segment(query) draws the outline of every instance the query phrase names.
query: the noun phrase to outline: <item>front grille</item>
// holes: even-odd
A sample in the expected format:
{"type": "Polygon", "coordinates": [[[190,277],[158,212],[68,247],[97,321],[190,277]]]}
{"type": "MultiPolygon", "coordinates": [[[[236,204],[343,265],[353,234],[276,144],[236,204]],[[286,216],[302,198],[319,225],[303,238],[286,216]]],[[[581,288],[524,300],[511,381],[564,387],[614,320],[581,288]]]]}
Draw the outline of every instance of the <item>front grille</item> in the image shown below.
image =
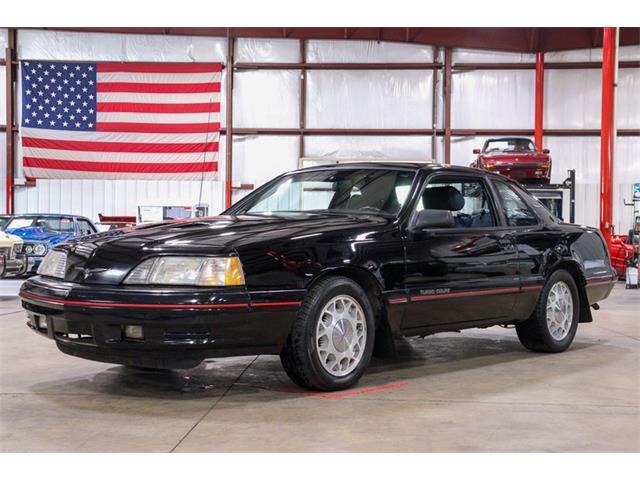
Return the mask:
{"type": "Polygon", "coordinates": [[[71,341],[75,343],[91,344],[95,344],[93,336],[89,334],[60,332],[56,331],[55,334],[56,338],[71,341]]]}
{"type": "Polygon", "coordinates": [[[17,254],[22,254],[23,250],[23,245],[21,242],[20,244],[16,244],[14,247],[14,252],[17,254]]]}

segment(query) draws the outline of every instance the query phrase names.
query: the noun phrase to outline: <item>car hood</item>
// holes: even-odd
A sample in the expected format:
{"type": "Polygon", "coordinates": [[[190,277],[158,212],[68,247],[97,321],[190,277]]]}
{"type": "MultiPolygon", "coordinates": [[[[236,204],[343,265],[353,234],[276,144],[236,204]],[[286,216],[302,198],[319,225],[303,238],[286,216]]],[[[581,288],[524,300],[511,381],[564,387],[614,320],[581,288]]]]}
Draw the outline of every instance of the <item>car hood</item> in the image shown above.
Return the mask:
{"type": "Polygon", "coordinates": [[[370,215],[357,216],[347,215],[301,214],[290,216],[223,216],[183,220],[168,223],[140,226],[128,229],[116,230],[86,236],[58,247],[68,252],[66,280],[84,283],[100,283],[119,284],[133,267],[145,259],[160,254],[194,254],[208,255],[241,254],[246,249],[270,250],[275,244],[315,241],[345,241],[362,232],[392,224],[394,220],[370,215]]]}
{"type": "Polygon", "coordinates": [[[23,228],[8,229],[6,232],[19,237],[26,241],[45,242],[45,243],[56,244],[66,240],[75,236],[74,232],[59,232],[53,231],[40,227],[21,227],[23,228]]]}
{"type": "Polygon", "coordinates": [[[20,237],[0,231],[0,247],[10,247],[16,245],[22,244],[23,240],[20,237]]]}

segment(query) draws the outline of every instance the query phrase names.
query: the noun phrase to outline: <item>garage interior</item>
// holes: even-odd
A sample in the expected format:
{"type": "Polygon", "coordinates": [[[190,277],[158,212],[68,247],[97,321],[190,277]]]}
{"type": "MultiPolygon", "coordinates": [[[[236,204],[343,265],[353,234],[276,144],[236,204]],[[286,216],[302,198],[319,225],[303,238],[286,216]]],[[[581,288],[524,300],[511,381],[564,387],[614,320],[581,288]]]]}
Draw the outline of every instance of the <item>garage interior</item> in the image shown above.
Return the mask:
{"type": "MultiPolygon", "coordinates": [[[[99,216],[135,216],[138,206],[161,201],[183,206],[204,203],[214,216],[273,177],[312,161],[338,161],[351,158],[433,159],[439,163],[468,166],[475,158],[472,152],[491,137],[526,136],[551,152],[553,163],[551,182],[560,198],[559,214],[567,221],[600,228],[607,240],[636,228],[632,201],[634,184],[640,183],[640,28],[185,28],[130,28],[0,29],[0,93],[0,174],[3,186],[0,211],[8,213],[61,213],[83,215],[97,223],[99,216]],[[22,166],[20,61],[222,62],[221,126],[217,177],[203,183],[193,180],[34,179],[25,177],[22,166]],[[574,173],[572,190],[565,182],[574,173]]],[[[332,393],[309,392],[296,387],[285,375],[276,356],[252,356],[209,360],[194,369],[162,372],[140,370],[72,358],[28,331],[17,294],[23,278],[0,279],[0,451],[5,452],[373,452],[380,451],[457,452],[638,452],[640,448],[640,294],[620,280],[588,324],[581,324],[573,346],[562,355],[533,354],[522,348],[513,330],[496,327],[399,340],[397,359],[375,359],[355,389],[332,393]]]]}

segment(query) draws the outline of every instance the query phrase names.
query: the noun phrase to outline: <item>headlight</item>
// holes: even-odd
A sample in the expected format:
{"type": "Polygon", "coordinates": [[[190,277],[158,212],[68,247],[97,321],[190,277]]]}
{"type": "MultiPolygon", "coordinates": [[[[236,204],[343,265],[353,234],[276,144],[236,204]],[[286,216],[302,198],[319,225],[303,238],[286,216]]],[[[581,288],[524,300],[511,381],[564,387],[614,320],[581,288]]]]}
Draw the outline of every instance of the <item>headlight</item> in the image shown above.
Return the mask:
{"type": "Polygon", "coordinates": [[[24,251],[26,254],[30,254],[33,253],[33,246],[28,244],[29,245],[25,245],[24,250],[24,251]]]}
{"type": "Polygon", "coordinates": [[[245,281],[241,263],[238,257],[200,257],[178,256],[164,256],[146,260],[133,269],[124,281],[125,284],[185,285],[204,286],[235,286],[244,285],[245,281]]]}
{"type": "Polygon", "coordinates": [[[60,278],[64,278],[66,270],[66,265],[67,257],[65,252],[52,250],[45,257],[41,263],[37,271],[38,275],[50,276],[60,278]]]}
{"type": "Polygon", "coordinates": [[[40,256],[45,255],[47,251],[47,248],[45,244],[39,243],[34,245],[33,249],[33,253],[40,256]]]}

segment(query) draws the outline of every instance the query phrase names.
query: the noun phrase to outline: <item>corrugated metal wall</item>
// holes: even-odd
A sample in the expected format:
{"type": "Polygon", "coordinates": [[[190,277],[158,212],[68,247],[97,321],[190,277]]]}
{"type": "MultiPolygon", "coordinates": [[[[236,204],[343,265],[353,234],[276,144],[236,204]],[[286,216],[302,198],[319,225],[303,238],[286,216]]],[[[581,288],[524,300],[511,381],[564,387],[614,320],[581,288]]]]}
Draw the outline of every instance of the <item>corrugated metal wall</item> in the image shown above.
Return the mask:
{"type": "MultiPolygon", "coordinates": [[[[432,71],[335,71],[308,71],[306,126],[330,128],[431,128],[432,71]]],[[[18,34],[18,54],[20,59],[152,61],[225,61],[226,39],[214,38],[105,34],[20,30],[18,34]]],[[[97,214],[134,214],[136,205],[152,200],[173,201],[186,205],[198,202],[199,182],[156,181],[38,180],[36,187],[18,187],[16,194],[16,211],[73,212],[97,218],[97,214]]],[[[479,70],[454,73],[452,93],[452,128],[533,128],[534,71],[530,70],[479,70]]],[[[239,127],[298,127],[299,70],[238,71],[234,74],[234,126],[239,127]]],[[[600,128],[600,70],[548,70],[545,79],[545,128],[600,128]]],[[[592,225],[598,224],[599,160],[599,139],[595,137],[547,137],[544,145],[552,150],[554,183],[563,180],[569,167],[577,170],[577,222],[592,225]]],[[[251,183],[257,186],[277,174],[298,166],[298,136],[251,135],[234,137],[234,184],[251,183]]],[[[443,157],[442,139],[438,139],[436,152],[432,152],[430,136],[312,136],[304,139],[307,156],[344,156],[443,157]]],[[[432,62],[434,49],[428,46],[356,41],[308,41],[306,62],[432,62]]],[[[630,198],[632,182],[640,182],[640,138],[629,137],[616,140],[614,221],[620,233],[631,227],[631,212],[621,201],[630,198]]],[[[236,45],[236,62],[299,62],[299,40],[239,39],[236,45]]],[[[621,69],[618,88],[617,121],[620,128],[640,129],[640,69],[621,69]]],[[[453,60],[457,62],[533,62],[533,55],[456,49],[453,60]]],[[[472,149],[482,145],[483,137],[452,138],[452,162],[466,166],[473,160],[472,149]]],[[[546,61],[598,61],[602,53],[598,49],[547,54],[546,61]]],[[[210,204],[212,214],[223,208],[223,190],[221,182],[206,182],[202,200],[210,204]]],[[[640,60],[640,47],[622,47],[619,58],[640,60]]],[[[442,126],[442,84],[439,72],[438,114],[442,126]]],[[[4,175],[4,137],[0,141],[0,174],[4,175]]],[[[220,179],[224,178],[224,155],[220,155],[220,179]]],[[[0,30],[0,48],[6,41],[6,32],[0,30]]],[[[0,89],[4,81],[4,67],[0,67],[0,89]]],[[[0,102],[0,115],[4,116],[3,98],[0,102]]],[[[236,192],[235,200],[247,192],[236,192]]],[[[226,105],[223,98],[223,124],[226,105]]],[[[0,206],[4,210],[4,194],[0,206]]]]}

